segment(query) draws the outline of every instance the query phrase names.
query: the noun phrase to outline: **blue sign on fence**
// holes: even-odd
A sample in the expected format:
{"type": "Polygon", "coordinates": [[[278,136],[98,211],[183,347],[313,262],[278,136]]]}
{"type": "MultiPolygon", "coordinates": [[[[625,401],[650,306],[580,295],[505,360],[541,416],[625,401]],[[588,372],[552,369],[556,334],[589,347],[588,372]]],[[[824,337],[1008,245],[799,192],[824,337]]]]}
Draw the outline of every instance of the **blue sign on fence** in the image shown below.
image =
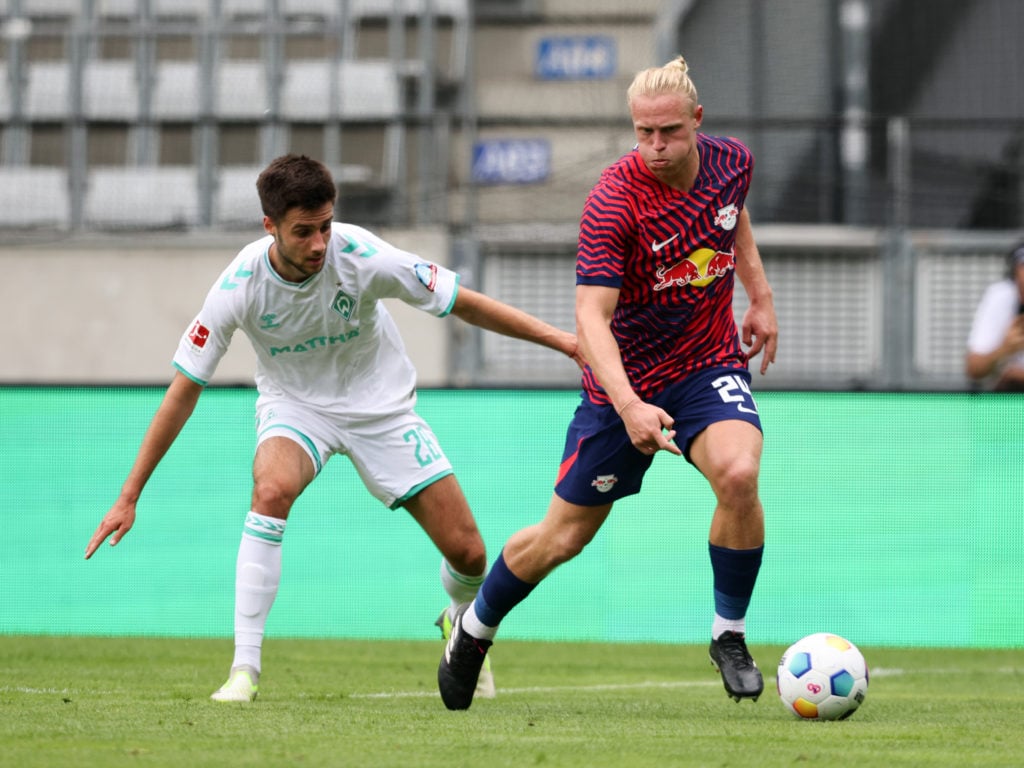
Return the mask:
{"type": "Polygon", "coordinates": [[[578,36],[553,36],[541,38],[536,47],[535,74],[538,79],[555,80],[608,79],[614,76],[616,68],[616,47],[615,40],[609,36],[596,35],[578,36]]]}
{"type": "Polygon", "coordinates": [[[473,148],[472,179],[475,184],[524,184],[537,183],[546,180],[550,172],[551,162],[551,154],[550,143],[544,139],[508,139],[478,141],[473,148]]]}

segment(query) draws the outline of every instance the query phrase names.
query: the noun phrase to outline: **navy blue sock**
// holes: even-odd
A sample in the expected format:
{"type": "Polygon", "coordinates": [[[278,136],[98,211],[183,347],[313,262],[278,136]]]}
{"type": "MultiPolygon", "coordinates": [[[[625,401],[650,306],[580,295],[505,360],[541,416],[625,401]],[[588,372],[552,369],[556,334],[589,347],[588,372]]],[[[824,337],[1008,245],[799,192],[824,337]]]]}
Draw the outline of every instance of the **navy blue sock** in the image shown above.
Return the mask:
{"type": "Polygon", "coordinates": [[[506,564],[502,553],[493,564],[475,599],[474,608],[477,617],[484,624],[490,627],[497,627],[505,616],[517,605],[525,599],[536,586],[520,579],[511,572],[506,564]]]}
{"type": "Polygon", "coordinates": [[[715,612],[724,619],[741,619],[745,617],[763,557],[763,546],[753,549],[739,550],[720,547],[709,543],[709,552],[713,571],[715,612]]]}

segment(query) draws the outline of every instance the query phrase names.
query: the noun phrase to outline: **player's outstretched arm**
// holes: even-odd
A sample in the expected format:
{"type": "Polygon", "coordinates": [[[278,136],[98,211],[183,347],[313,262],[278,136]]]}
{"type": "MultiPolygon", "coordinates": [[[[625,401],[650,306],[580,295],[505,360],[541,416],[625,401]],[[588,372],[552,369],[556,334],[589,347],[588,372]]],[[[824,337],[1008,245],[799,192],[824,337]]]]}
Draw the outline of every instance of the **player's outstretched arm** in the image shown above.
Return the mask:
{"type": "Polygon", "coordinates": [[[88,544],[85,553],[85,558],[89,559],[100,545],[109,537],[111,546],[116,545],[131,528],[135,521],[137,501],[146,483],[192,413],[203,387],[178,372],[168,388],[162,401],[147,430],[132,468],[117,500],[101,521],[88,544]]]}
{"type": "Polygon", "coordinates": [[[557,328],[523,311],[466,287],[460,287],[451,313],[469,323],[490,331],[536,343],[563,353],[574,360],[582,368],[585,363],[579,350],[576,335],[557,328]]]}

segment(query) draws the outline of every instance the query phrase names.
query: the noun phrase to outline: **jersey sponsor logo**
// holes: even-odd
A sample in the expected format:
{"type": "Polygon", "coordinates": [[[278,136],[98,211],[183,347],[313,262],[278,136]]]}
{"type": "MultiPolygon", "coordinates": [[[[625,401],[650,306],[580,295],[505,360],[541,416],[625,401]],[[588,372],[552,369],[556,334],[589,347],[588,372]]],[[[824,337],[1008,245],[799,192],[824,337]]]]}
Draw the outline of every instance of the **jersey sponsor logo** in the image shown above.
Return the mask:
{"type": "Polygon", "coordinates": [[[703,287],[734,268],[735,260],[733,251],[723,252],[705,248],[693,252],[690,256],[672,264],[659,267],[654,274],[657,280],[653,287],[653,291],[661,291],[676,286],[680,287],[688,285],[703,287]]]}
{"type": "Polygon", "coordinates": [[[652,241],[651,246],[652,252],[656,253],[679,237],[679,233],[676,234],[666,240],[658,242],[652,241]]]}
{"type": "Polygon", "coordinates": [[[420,282],[426,287],[428,291],[432,292],[436,289],[438,274],[438,268],[435,264],[429,263],[419,263],[414,266],[415,274],[420,282]]]}
{"type": "Polygon", "coordinates": [[[308,353],[326,349],[336,345],[344,343],[355,338],[359,335],[359,329],[357,328],[344,333],[336,335],[314,337],[294,344],[279,346],[270,346],[269,351],[272,357],[284,354],[308,353]]]}
{"type": "Polygon", "coordinates": [[[606,475],[597,475],[591,484],[599,493],[606,493],[610,491],[618,481],[617,475],[612,474],[606,475]]]}
{"type": "Polygon", "coordinates": [[[331,303],[331,309],[339,314],[346,320],[350,319],[355,306],[355,300],[343,290],[339,290],[335,296],[331,303]]]}
{"type": "Polygon", "coordinates": [[[718,210],[714,222],[718,226],[727,231],[734,229],[737,223],[739,211],[737,204],[730,204],[718,210]]]}
{"type": "Polygon", "coordinates": [[[205,346],[209,338],[210,333],[209,329],[205,326],[197,318],[188,331],[188,338],[192,346],[193,352],[200,353],[205,346]]]}
{"type": "Polygon", "coordinates": [[[735,258],[734,251],[730,251],[726,252],[716,251],[709,261],[704,271],[705,276],[710,277],[716,277],[725,275],[730,270],[734,269],[735,263],[735,258]]]}

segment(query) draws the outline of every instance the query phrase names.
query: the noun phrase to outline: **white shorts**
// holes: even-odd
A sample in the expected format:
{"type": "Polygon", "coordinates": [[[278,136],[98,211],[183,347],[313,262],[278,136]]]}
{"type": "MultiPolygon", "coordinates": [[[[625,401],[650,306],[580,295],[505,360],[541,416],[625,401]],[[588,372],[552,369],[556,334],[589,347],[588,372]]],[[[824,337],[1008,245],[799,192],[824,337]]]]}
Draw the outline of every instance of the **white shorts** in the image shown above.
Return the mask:
{"type": "Polygon", "coordinates": [[[269,437],[286,437],[300,445],[311,458],[317,475],[332,455],[341,453],[349,458],[369,492],[390,508],[396,508],[424,488],[453,472],[451,465],[428,424],[411,409],[355,424],[350,421],[294,402],[275,401],[257,407],[257,446],[269,437]]]}

